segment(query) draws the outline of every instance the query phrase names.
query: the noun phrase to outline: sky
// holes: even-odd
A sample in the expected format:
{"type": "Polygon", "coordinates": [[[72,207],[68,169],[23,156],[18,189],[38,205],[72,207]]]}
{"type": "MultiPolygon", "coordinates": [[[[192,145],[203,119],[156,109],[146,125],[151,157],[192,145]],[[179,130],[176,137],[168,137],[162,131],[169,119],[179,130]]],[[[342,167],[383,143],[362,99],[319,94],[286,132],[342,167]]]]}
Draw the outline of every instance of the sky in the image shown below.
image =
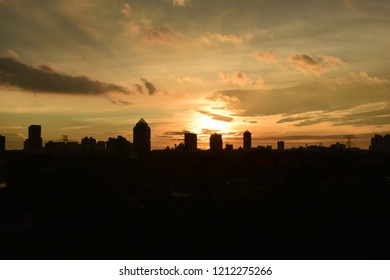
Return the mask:
{"type": "Polygon", "coordinates": [[[368,149],[369,140],[375,133],[384,134],[390,132],[390,2],[386,0],[277,0],[147,0],[0,0],[0,134],[6,136],[8,149],[21,149],[30,124],[41,124],[43,141],[60,141],[66,134],[69,140],[79,141],[86,136],[102,140],[121,135],[133,142],[133,126],[143,117],[152,129],[152,149],[160,149],[183,142],[183,132],[188,131],[198,133],[198,147],[207,149],[210,133],[222,133],[224,144],[231,143],[236,148],[242,145],[242,133],[248,129],[252,134],[252,146],[269,145],[276,147],[276,141],[284,140],[287,148],[307,144],[326,145],[346,141],[345,135],[354,135],[354,145],[368,149]]]}

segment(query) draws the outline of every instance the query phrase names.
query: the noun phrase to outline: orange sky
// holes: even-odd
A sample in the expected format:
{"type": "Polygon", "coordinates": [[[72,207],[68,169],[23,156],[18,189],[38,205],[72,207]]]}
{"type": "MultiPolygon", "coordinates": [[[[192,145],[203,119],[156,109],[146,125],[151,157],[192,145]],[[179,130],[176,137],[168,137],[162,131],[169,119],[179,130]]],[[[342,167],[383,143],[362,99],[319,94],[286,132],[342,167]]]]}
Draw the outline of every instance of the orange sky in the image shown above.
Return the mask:
{"type": "Polygon", "coordinates": [[[77,0],[54,1],[0,0],[0,134],[7,136],[7,149],[21,148],[29,124],[41,124],[44,141],[59,140],[66,134],[72,140],[80,141],[85,135],[101,140],[120,135],[132,141],[132,128],[142,116],[152,128],[152,148],[157,149],[181,143],[184,130],[199,133],[200,147],[207,148],[210,132],[223,133],[224,143],[232,143],[236,148],[242,145],[242,133],[246,130],[252,131],[253,145],[276,145],[276,141],[285,140],[287,147],[309,144],[344,142],[343,135],[355,134],[357,146],[367,148],[369,139],[375,133],[383,134],[390,131],[390,73],[387,65],[390,60],[390,4],[384,0],[281,1],[251,0],[246,1],[164,0],[101,1],[77,0]]]}

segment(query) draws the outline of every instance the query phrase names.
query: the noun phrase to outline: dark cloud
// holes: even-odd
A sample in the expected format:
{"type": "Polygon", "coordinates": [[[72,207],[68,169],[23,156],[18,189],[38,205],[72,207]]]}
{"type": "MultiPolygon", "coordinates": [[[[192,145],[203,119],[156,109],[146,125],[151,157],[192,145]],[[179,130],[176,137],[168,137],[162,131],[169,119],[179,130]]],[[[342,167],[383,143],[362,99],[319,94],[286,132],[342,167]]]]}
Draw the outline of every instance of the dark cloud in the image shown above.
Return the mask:
{"type": "Polygon", "coordinates": [[[116,99],[109,98],[110,102],[114,103],[112,104],[121,105],[131,105],[132,103],[128,101],[124,100],[116,99]]]}
{"type": "Polygon", "coordinates": [[[51,66],[44,65],[37,68],[8,57],[0,57],[0,85],[15,87],[29,91],[43,93],[77,94],[96,95],[101,95],[110,92],[130,93],[128,89],[118,85],[92,80],[84,76],[72,76],[57,72],[51,66]]]}
{"type": "Polygon", "coordinates": [[[182,136],[186,133],[190,131],[184,130],[181,131],[170,131],[164,132],[164,136],[182,136]]]}
{"type": "Polygon", "coordinates": [[[212,117],[212,119],[225,122],[234,122],[234,119],[231,117],[224,116],[217,114],[216,114],[201,110],[196,111],[198,112],[205,115],[212,117]]]}
{"type": "Polygon", "coordinates": [[[139,84],[135,84],[134,86],[136,90],[136,92],[143,94],[144,92],[143,91],[143,87],[139,84]]]}
{"type": "Polygon", "coordinates": [[[320,75],[333,69],[338,66],[345,64],[340,58],[332,56],[326,55],[318,55],[316,60],[308,55],[302,54],[296,54],[288,57],[289,60],[293,67],[300,71],[304,73],[309,73],[313,74],[320,75]]]}
{"type": "Polygon", "coordinates": [[[153,84],[145,79],[141,79],[141,80],[144,84],[145,88],[146,88],[149,95],[153,95],[158,92],[158,91],[154,84],[153,84]]]}

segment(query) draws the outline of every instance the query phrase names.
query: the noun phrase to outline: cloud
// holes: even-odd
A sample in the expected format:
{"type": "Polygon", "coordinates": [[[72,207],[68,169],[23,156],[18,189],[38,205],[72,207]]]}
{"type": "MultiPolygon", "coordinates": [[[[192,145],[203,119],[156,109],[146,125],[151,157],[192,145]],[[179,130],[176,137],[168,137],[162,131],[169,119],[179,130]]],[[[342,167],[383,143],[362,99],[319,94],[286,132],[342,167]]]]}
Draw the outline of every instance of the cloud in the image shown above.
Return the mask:
{"type": "Polygon", "coordinates": [[[344,110],[349,110],[358,106],[380,102],[388,102],[388,95],[390,91],[390,84],[380,84],[362,80],[350,79],[342,82],[338,81],[302,84],[298,86],[278,89],[229,90],[219,91],[212,94],[208,99],[220,103],[221,102],[238,116],[250,117],[259,116],[284,115],[286,117],[279,122],[298,121],[302,119],[290,119],[302,116],[298,115],[313,112],[311,115],[305,115],[303,119],[324,118],[318,121],[323,122],[331,116],[325,114],[332,114],[333,119],[329,121],[334,122],[338,121],[335,112],[340,112],[344,110]],[[285,118],[291,117],[289,120],[285,118]]]}
{"type": "Polygon", "coordinates": [[[8,58],[15,60],[19,60],[19,56],[15,51],[11,50],[6,50],[3,56],[3,57],[8,58]]]}
{"type": "Polygon", "coordinates": [[[126,17],[129,17],[131,15],[131,11],[132,11],[131,7],[129,3],[123,3],[121,9],[120,13],[122,13],[120,14],[126,17]]]}
{"type": "Polygon", "coordinates": [[[390,81],[387,79],[371,76],[366,72],[362,71],[361,72],[355,73],[350,73],[350,76],[355,79],[366,81],[371,83],[384,84],[390,84],[390,81]]]}
{"type": "Polygon", "coordinates": [[[131,105],[132,103],[128,101],[124,100],[118,99],[109,98],[110,102],[116,105],[131,105]]]}
{"type": "Polygon", "coordinates": [[[264,62],[270,62],[275,64],[277,63],[279,59],[277,55],[270,51],[266,52],[258,51],[256,51],[251,54],[258,60],[264,62]]]}
{"type": "Polygon", "coordinates": [[[312,73],[318,75],[322,74],[324,70],[321,64],[312,59],[310,56],[302,54],[297,54],[289,57],[289,60],[296,69],[304,73],[312,73]]]}
{"type": "Polygon", "coordinates": [[[340,58],[326,55],[318,55],[316,60],[308,55],[302,54],[296,54],[288,57],[288,59],[293,67],[299,71],[306,74],[311,74],[320,75],[333,69],[340,65],[344,65],[344,62],[340,58]]]}
{"type": "Polygon", "coordinates": [[[129,89],[115,84],[102,82],[90,79],[84,76],[72,76],[57,72],[50,65],[43,65],[38,68],[28,65],[11,58],[5,57],[0,57],[0,86],[7,87],[14,87],[29,91],[41,93],[81,94],[92,95],[101,95],[111,92],[130,93],[129,89]]]}
{"type": "Polygon", "coordinates": [[[144,93],[143,88],[140,84],[134,84],[134,89],[135,87],[136,92],[143,94],[144,93]]]}
{"type": "Polygon", "coordinates": [[[191,76],[182,76],[180,77],[176,77],[176,80],[181,83],[201,83],[202,81],[203,80],[197,77],[191,76]]]}
{"type": "Polygon", "coordinates": [[[208,46],[216,45],[216,44],[220,43],[238,45],[242,44],[251,40],[252,40],[253,36],[250,32],[242,36],[238,36],[230,34],[226,34],[214,33],[212,34],[208,34],[204,35],[199,38],[199,41],[208,46]]]}
{"type": "Polygon", "coordinates": [[[182,7],[188,4],[189,2],[189,0],[171,0],[172,5],[174,6],[178,6],[182,7]]]}
{"type": "Polygon", "coordinates": [[[211,117],[214,121],[215,120],[226,122],[234,122],[234,119],[232,117],[222,116],[223,115],[216,114],[201,110],[198,110],[197,112],[211,117]]]}
{"type": "Polygon", "coordinates": [[[263,86],[264,84],[264,80],[260,78],[254,82],[247,74],[239,72],[232,73],[232,74],[221,72],[219,75],[219,81],[226,84],[234,84],[242,86],[242,87],[247,86],[256,85],[263,86]]]}
{"type": "Polygon", "coordinates": [[[168,27],[161,27],[159,28],[149,28],[145,30],[144,35],[145,39],[149,42],[155,43],[166,44],[170,44],[174,43],[178,41],[179,34],[177,32],[172,29],[168,27]]]}
{"type": "Polygon", "coordinates": [[[296,127],[301,127],[308,126],[325,122],[331,123],[333,127],[334,126],[343,126],[347,125],[352,126],[359,126],[376,125],[374,126],[389,125],[390,123],[390,103],[386,102],[387,103],[377,103],[369,104],[365,106],[358,106],[349,110],[341,110],[329,113],[330,112],[319,112],[304,114],[300,114],[293,116],[280,119],[277,123],[290,123],[296,127]],[[355,112],[353,111],[357,110],[361,110],[363,107],[367,107],[367,111],[355,112]]]}
{"type": "Polygon", "coordinates": [[[146,87],[147,92],[149,95],[153,95],[158,92],[158,90],[155,86],[155,85],[145,79],[142,78],[141,81],[143,82],[145,89],[146,87]]]}

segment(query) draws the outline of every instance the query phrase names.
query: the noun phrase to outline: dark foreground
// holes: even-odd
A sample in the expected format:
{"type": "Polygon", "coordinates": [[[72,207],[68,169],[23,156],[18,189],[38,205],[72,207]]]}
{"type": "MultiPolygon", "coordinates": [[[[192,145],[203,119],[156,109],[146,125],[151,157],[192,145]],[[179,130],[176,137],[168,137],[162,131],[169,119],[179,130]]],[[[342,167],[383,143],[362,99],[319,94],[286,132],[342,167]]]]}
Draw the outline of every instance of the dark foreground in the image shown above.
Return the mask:
{"type": "Polygon", "coordinates": [[[390,259],[390,157],[382,155],[373,155],[365,152],[325,153],[289,152],[283,153],[255,152],[247,154],[235,154],[216,156],[203,153],[192,155],[174,154],[157,154],[142,160],[104,156],[69,156],[65,157],[9,155],[1,157],[0,180],[7,182],[7,187],[0,189],[0,258],[5,259],[390,259]]]}

